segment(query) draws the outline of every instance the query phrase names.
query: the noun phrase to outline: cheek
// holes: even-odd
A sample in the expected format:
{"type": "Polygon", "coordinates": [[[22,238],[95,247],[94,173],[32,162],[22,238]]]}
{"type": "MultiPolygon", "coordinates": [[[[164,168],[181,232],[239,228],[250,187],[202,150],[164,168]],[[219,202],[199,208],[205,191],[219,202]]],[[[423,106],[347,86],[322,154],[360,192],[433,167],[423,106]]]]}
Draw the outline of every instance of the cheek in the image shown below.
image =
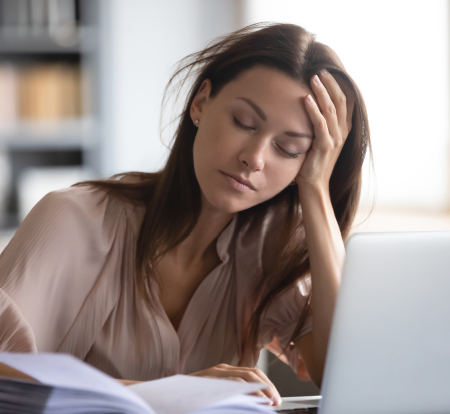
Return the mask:
{"type": "Polygon", "coordinates": [[[199,172],[218,165],[221,160],[223,152],[223,146],[218,136],[213,133],[209,133],[206,131],[199,131],[194,141],[193,151],[194,169],[199,172]]]}
{"type": "Polygon", "coordinates": [[[217,130],[212,132],[205,124],[205,128],[197,133],[193,147],[193,161],[195,174],[198,182],[203,193],[208,197],[212,196],[216,191],[219,170],[223,170],[229,155],[227,152],[227,148],[217,130]]]}
{"type": "Polygon", "coordinates": [[[203,144],[201,134],[197,134],[194,142],[193,151],[193,155],[194,171],[200,184],[202,180],[202,176],[204,175],[204,171],[208,169],[208,161],[212,156],[209,149],[203,144]]]}
{"type": "Polygon", "coordinates": [[[198,131],[194,141],[193,153],[194,157],[194,167],[199,169],[208,166],[215,169],[229,165],[236,157],[239,150],[238,145],[239,140],[232,128],[221,119],[216,119],[213,123],[208,120],[201,127],[198,131]]]}

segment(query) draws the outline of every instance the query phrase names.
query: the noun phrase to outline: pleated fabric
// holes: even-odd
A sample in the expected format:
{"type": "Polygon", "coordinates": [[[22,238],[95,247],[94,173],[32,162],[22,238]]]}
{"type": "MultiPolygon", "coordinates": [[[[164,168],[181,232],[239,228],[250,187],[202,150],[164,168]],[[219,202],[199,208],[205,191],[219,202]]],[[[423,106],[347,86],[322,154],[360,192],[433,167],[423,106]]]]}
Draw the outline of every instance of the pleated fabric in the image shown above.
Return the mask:
{"type": "MultiPolygon", "coordinates": [[[[221,263],[209,273],[196,290],[176,332],[159,301],[155,313],[137,292],[134,267],[136,242],[145,210],[143,205],[133,205],[95,188],[86,186],[69,188],[49,193],[33,208],[0,256],[0,351],[21,352],[63,352],[72,354],[116,378],[139,380],[150,380],[179,373],[188,374],[219,364],[254,366],[256,362],[244,346],[248,324],[256,301],[255,289],[263,274],[263,252],[268,239],[273,239],[280,218],[274,213],[268,215],[260,227],[244,228],[236,235],[236,216],[217,238],[217,250],[221,263]]],[[[277,298],[261,320],[260,347],[267,345],[275,338],[282,348],[286,347],[306,304],[306,296],[312,284],[309,277],[277,298]]],[[[298,336],[312,331],[312,316],[310,312],[298,336]]],[[[298,355],[294,348],[286,354],[295,372],[298,355]]]]}

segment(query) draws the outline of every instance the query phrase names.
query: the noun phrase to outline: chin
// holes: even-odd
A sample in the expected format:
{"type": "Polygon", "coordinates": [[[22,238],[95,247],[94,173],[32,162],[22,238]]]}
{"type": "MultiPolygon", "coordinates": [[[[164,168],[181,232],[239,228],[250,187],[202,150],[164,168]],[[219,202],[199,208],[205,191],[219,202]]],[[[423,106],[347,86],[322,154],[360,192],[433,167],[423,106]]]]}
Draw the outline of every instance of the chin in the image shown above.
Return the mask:
{"type": "Polygon", "coordinates": [[[233,214],[247,209],[255,205],[248,202],[245,202],[234,197],[223,194],[215,194],[214,196],[210,195],[204,195],[205,199],[213,208],[219,211],[224,213],[233,214]]]}
{"type": "Polygon", "coordinates": [[[210,201],[210,204],[217,210],[224,213],[234,214],[246,209],[250,207],[249,206],[245,206],[241,203],[236,202],[232,200],[223,200],[212,203],[210,201]]]}

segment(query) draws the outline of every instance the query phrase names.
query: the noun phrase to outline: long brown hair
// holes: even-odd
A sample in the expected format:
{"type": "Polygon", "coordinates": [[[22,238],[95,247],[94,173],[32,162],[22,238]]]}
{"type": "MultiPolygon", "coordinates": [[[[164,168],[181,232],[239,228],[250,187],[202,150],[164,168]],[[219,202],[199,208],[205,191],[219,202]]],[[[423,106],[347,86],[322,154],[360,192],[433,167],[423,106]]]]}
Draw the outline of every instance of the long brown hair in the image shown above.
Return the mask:
{"type": "MultiPolygon", "coordinates": [[[[180,115],[167,163],[161,171],[153,173],[132,172],[116,176],[109,180],[85,182],[77,185],[93,185],[131,202],[145,203],[146,209],[137,242],[136,255],[136,281],[140,291],[150,304],[155,304],[155,292],[149,287],[152,276],[151,268],[164,254],[176,246],[188,236],[196,224],[201,208],[201,193],[194,171],[192,151],[197,129],[190,118],[190,107],[200,86],[205,79],[210,79],[212,85],[211,98],[215,97],[225,85],[244,71],[256,65],[263,65],[277,69],[302,84],[308,84],[313,75],[324,69],[346,82],[352,90],[356,101],[353,114],[351,130],[334,168],[329,185],[332,206],[344,240],[348,235],[357,210],[360,195],[362,166],[366,152],[370,150],[369,130],[365,106],[359,90],[335,53],[327,46],[317,42],[312,34],[300,27],[292,24],[257,23],[214,40],[204,49],[181,60],[177,69],[166,87],[163,102],[167,102],[167,93],[175,84],[180,91],[193,78],[184,107],[180,115]],[[134,176],[137,180],[122,179],[134,176]]],[[[275,297],[296,283],[310,272],[308,252],[304,238],[298,236],[303,228],[300,216],[298,190],[296,186],[289,186],[273,198],[238,214],[237,230],[250,221],[257,222],[274,206],[281,206],[286,213],[278,237],[274,253],[277,261],[264,270],[264,276],[258,288],[259,300],[250,322],[247,339],[256,353],[260,318],[275,297]]],[[[297,335],[303,322],[303,317],[292,337],[297,335]]]]}

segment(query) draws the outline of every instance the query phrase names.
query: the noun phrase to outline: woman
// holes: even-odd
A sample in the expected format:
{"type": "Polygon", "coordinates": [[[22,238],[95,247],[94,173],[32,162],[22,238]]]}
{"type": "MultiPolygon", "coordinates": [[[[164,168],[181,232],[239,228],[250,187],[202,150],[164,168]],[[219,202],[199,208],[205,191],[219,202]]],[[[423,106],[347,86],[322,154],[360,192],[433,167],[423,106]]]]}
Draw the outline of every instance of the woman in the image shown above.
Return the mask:
{"type": "Polygon", "coordinates": [[[317,385],[321,384],[331,322],[345,252],[343,241],[347,236],[358,205],[362,164],[369,142],[366,111],[361,94],[336,55],[304,29],[290,24],[255,24],[219,39],[202,51],[186,57],[169,83],[168,89],[184,74],[180,89],[189,76],[196,75],[178,125],[167,165],[158,173],[127,173],[109,180],[88,182],[48,194],[35,206],[0,257],[1,317],[1,350],[6,351],[69,352],[119,379],[146,380],[181,373],[269,383],[264,393],[277,405],[280,397],[271,383],[255,366],[260,348],[267,347],[282,355],[302,379],[309,376],[317,385]]]}

